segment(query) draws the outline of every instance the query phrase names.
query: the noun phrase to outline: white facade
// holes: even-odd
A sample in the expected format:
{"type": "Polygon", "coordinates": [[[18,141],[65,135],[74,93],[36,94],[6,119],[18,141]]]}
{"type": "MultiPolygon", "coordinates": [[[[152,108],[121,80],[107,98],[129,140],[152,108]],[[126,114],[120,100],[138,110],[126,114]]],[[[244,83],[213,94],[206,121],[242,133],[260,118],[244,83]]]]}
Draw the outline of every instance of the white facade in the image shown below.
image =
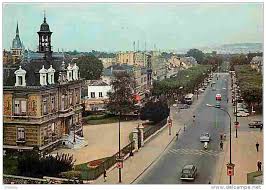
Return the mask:
{"type": "Polygon", "coordinates": [[[111,92],[111,86],[107,85],[105,86],[88,86],[88,96],[86,96],[90,99],[101,99],[105,98],[104,99],[108,98],[107,94],[110,90],[111,92]]]}

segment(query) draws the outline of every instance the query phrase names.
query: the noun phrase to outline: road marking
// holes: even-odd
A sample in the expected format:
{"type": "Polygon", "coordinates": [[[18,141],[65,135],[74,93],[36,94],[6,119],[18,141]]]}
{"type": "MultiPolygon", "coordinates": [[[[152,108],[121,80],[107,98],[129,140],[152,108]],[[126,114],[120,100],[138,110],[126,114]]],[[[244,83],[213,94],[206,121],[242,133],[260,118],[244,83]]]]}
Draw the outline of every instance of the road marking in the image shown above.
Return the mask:
{"type": "Polygon", "coordinates": [[[175,155],[181,154],[185,154],[200,155],[204,155],[204,154],[206,155],[207,154],[211,156],[220,156],[218,155],[224,152],[222,152],[211,150],[205,150],[189,149],[171,149],[167,151],[169,152],[167,153],[177,154],[175,155]]]}

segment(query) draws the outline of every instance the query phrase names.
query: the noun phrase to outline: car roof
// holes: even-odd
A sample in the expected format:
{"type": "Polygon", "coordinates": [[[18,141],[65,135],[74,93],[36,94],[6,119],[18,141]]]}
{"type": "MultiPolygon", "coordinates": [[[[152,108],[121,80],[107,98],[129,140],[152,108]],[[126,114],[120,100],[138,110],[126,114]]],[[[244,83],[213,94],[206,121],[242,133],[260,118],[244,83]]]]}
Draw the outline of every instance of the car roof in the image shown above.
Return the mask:
{"type": "Polygon", "coordinates": [[[192,169],[194,165],[185,165],[183,169],[192,169]]]}

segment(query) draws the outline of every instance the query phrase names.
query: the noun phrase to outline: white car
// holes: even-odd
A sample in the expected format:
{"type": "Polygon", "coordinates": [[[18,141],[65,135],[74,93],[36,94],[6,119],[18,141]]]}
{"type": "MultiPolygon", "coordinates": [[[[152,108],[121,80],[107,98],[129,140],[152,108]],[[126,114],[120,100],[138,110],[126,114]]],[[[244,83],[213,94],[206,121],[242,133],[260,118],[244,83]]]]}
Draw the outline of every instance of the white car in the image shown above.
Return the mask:
{"type": "Polygon", "coordinates": [[[209,133],[205,133],[201,135],[200,138],[200,142],[209,142],[211,138],[209,133]]]}
{"type": "Polygon", "coordinates": [[[239,111],[238,113],[237,111],[237,117],[246,117],[250,115],[250,114],[243,111],[239,111]]]}

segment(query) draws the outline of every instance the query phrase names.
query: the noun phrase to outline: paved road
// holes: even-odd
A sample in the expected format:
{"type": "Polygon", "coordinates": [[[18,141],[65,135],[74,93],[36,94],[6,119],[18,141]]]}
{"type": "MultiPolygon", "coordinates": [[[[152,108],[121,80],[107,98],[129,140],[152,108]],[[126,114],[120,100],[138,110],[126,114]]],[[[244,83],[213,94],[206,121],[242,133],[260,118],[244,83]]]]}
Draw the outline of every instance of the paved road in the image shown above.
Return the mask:
{"type": "Polygon", "coordinates": [[[227,132],[229,124],[228,116],[220,110],[207,107],[206,104],[216,105],[215,97],[216,93],[220,93],[222,96],[221,107],[227,109],[227,80],[229,79],[228,74],[219,74],[218,82],[216,78],[212,80],[216,82],[215,86],[217,90],[213,92],[211,87],[208,87],[206,94],[201,103],[195,111],[196,119],[196,125],[193,125],[191,120],[190,127],[187,127],[185,132],[180,135],[178,141],[173,142],[157,162],[141,176],[137,183],[142,184],[174,184],[187,183],[206,184],[213,179],[216,164],[219,154],[223,154],[223,151],[220,151],[220,134],[226,132],[227,132]],[[193,164],[197,166],[198,170],[198,174],[196,179],[193,183],[179,180],[182,167],[187,164],[193,164]],[[209,145],[208,151],[203,150],[203,144],[199,140],[200,134],[208,131],[211,135],[212,139],[209,145]]]}

